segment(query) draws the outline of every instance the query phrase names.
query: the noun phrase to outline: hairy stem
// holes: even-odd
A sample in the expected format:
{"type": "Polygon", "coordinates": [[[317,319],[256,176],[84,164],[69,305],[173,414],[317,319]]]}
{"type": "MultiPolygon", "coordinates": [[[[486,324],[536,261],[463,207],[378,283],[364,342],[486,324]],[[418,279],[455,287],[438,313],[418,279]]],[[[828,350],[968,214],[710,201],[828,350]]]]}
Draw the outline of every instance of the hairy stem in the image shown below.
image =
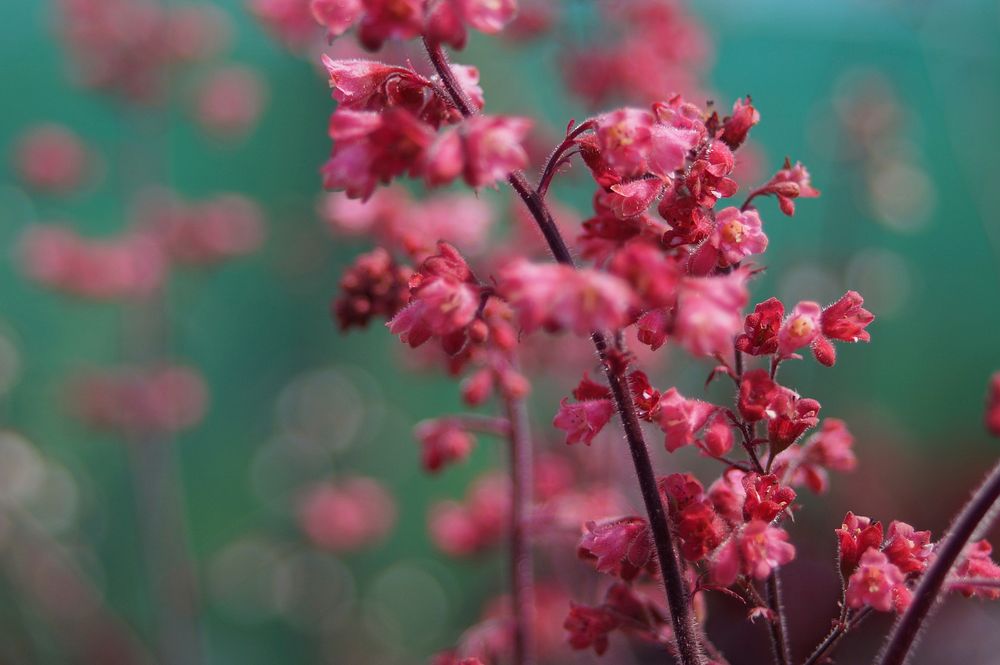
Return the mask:
{"type": "MultiPolygon", "coordinates": [[[[625,433],[632,457],[656,548],[679,655],[682,665],[701,665],[704,661],[680,561],[674,547],[665,509],[659,491],[648,451],[627,383],[626,375],[627,365],[610,357],[608,340],[604,332],[596,331],[591,336],[602,363],[625,433]]],[[[520,197],[534,218],[557,262],[574,267],[575,263],[571,254],[539,192],[531,187],[521,170],[508,175],[508,182],[520,197]]],[[[466,116],[473,115],[474,109],[451,70],[440,44],[432,43],[424,39],[424,43],[431,62],[460,112],[466,116]]]]}
{"type": "Polygon", "coordinates": [[[804,661],[803,665],[817,665],[825,660],[828,655],[844,636],[848,632],[859,625],[871,614],[872,610],[870,607],[866,607],[849,619],[844,619],[839,622],[816,648],[810,656],[804,661]]]}
{"type": "Polygon", "coordinates": [[[787,636],[787,624],[781,596],[781,581],[776,567],[766,581],[766,597],[769,608],[774,615],[770,622],[770,628],[769,633],[775,662],[779,665],[790,665],[792,661],[787,636]]]}
{"type": "Polygon", "coordinates": [[[511,493],[510,534],[510,574],[512,613],[514,625],[514,662],[518,665],[531,665],[534,661],[534,603],[533,562],[530,549],[527,521],[532,502],[533,467],[532,462],[532,445],[528,424],[527,410],[523,399],[507,398],[505,404],[509,425],[511,493]]]}
{"type": "Polygon", "coordinates": [[[922,626],[944,591],[944,584],[949,573],[976,531],[979,524],[989,512],[1000,496],[1000,463],[998,463],[984,482],[956,517],[949,531],[936,549],[936,557],[922,576],[908,608],[893,628],[879,661],[880,665],[903,665],[918,637],[922,626]]]}

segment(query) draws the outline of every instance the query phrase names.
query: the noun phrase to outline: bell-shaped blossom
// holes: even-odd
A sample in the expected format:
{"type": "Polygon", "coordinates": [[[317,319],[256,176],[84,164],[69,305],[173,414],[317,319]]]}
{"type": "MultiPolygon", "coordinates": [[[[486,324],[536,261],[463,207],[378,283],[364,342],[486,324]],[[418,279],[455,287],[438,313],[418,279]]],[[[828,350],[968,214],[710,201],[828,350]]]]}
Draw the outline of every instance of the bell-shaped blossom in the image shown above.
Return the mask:
{"type": "Polygon", "coordinates": [[[740,147],[745,140],[751,128],[759,122],[760,114],[753,106],[749,96],[744,99],[737,99],[730,115],[723,122],[722,132],[720,139],[734,150],[740,147]]]}
{"type": "Polygon", "coordinates": [[[857,566],[863,553],[872,548],[877,550],[881,547],[883,539],[883,530],[881,522],[872,522],[871,518],[847,512],[840,528],[835,531],[838,538],[839,561],[841,570],[845,578],[849,577],[857,566]]]}
{"type": "Polygon", "coordinates": [[[662,308],[672,306],[676,301],[678,287],[683,276],[683,264],[675,258],[664,254],[659,248],[649,243],[634,241],[628,243],[613,255],[607,270],[627,281],[640,301],[643,309],[662,308]]]}
{"type": "Polygon", "coordinates": [[[747,315],[744,324],[744,332],[740,334],[736,341],[737,350],[756,356],[773,354],[778,348],[778,335],[784,316],[784,306],[778,299],[773,297],[756,305],[753,312],[747,315]]]}
{"type": "Polygon", "coordinates": [[[298,520],[300,527],[312,543],[319,547],[336,552],[349,552],[372,546],[385,537],[395,524],[396,508],[392,496],[377,482],[369,478],[353,477],[334,483],[323,483],[308,489],[301,497],[298,508],[298,520]]]}
{"type": "Polygon", "coordinates": [[[520,325],[526,333],[542,327],[551,331],[568,329],[579,335],[588,334],[595,330],[616,330],[627,324],[629,308],[635,297],[625,281],[612,275],[589,269],[577,269],[559,264],[537,264],[518,258],[502,269],[500,276],[500,290],[514,308],[520,325]]]}
{"type": "Polygon", "coordinates": [[[329,77],[329,83],[333,97],[338,103],[339,108],[360,111],[378,111],[390,106],[410,106],[414,97],[422,104],[425,92],[430,86],[430,81],[408,68],[385,64],[377,61],[364,59],[341,59],[335,60],[324,54],[321,58],[329,77]]]}
{"type": "Polygon", "coordinates": [[[889,526],[883,550],[891,562],[905,574],[917,573],[921,572],[927,567],[933,548],[930,531],[917,531],[909,524],[898,521],[892,521],[889,526]]]}
{"type": "Polygon", "coordinates": [[[963,553],[963,557],[954,570],[954,580],[950,587],[968,598],[974,595],[987,599],[995,600],[1000,599],[1000,566],[991,559],[992,546],[987,540],[981,540],[968,545],[963,553]],[[966,583],[962,584],[963,580],[983,580],[997,582],[992,584],[979,585],[966,583]]]}
{"type": "Polygon", "coordinates": [[[699,444],[703,451],[712,457],[720,457],[729,453],[734,444],[734,436],[731,423],[726,415],[721,411],[717,411],[710,419],[706,428],[704,435],[699,444]]]}
{"type": "Polygon", "coordinates": [[[651,129],[656,119],[649,111],[632,108],[622,108],[596,117],[596,127],[597,147],[603,160],[607,164],[623,179],[643,175],[647,166],[646,158],[651,145],[652,133],[651,129]]]}
{"type": "Polygon", "coordinates": [[[651,421],[658,417],[659,405],[661,394],[650,383],[645,373],[640,371],[634,371],[628,374],[628,386],[631,393],[634,405],[638,416],[644,420],[651,421]]]}
{"type": "Polygon", "coordinates": [[[447,465],[465,459],[470,453],[475,444],[475,438],[454,419],[445,418],[422,421],[414,430],[415,438],[420,442],[422,449],[422,465],[428,472],[437,472],[447,465]]]}
{"type": "Polygon", "coordinates": [[[588,522],[578,548],[578,554],[582,559],[592,560],[598,571],[619,577],[627,581],[634,579],[643,569],[656,567],[652,537],[646,520],[636,517],[624,517],[600,522],[588,522]]]}
{"type": "Polygon", "coordinates": [[[718,212],[714,229],[709,237],[698,249],[691,258],[691,269],[694,274],[705,275],[717,268],[725,268],[738,263],[748,256],[762,253],[767,249],[768,239],[762,230],[760,217],[755,210],[742,211],[735,207],[728,207],[718,212]]]}
{"type": "Polygon", "coordinates": [[[704,487],[696,477],[689,473],[674,473],[658,479],[658,487],[665,500],[669,500],[679,510],[702,501],[705,497],[704,487]]]}
{"type": "Polygon", "coordinates": [[[766,522],[771,522],[790,507],[796,496],[795,492],[791,488],[781,485],[778,477],[773,474],[762,475],[755,473],[748,473],[742,480],[745,493],[745,498],[743,506],[743,516],[745,521],[758,520],[766,522]]]}
{"type": "Polygon", "coordinates": [[[464,344],[466,328],[475,320],[480,301],[479,292],[468,266],[456,249],[445,243],[439,243],[439,254],[427,259],[410,281],[410,302],[387,323],[389,330],[404,342],[415,348],[435,336],[441,338],[450,353],[457,353],[464,344]],[[456,342],[455,335],[462,336],[456,342]]]}
{"type": "Polygon", "coordinates": [[[466,25],[488,34],[500,32],[515,16],[518,10],[517,0],[441,0],[429,6],[425,35],[432,41],[446,43],[458,49],[464,48],[467,38],[466,25]]]}
{"type": "Polygon", "coordinates": [[[773,194],[778,198],[779,206],[783,213],[789,216],[794,215],[795,207],[794,198],[811,198],[820,196],[820,191],[812,187],[810,175],[807,169],[799,161],[792,165],[790,161],[786,158],[783,168],[776,173],[757,193],[762,194],[773,194]]]}
{"type": "Polygon", "coordinates": [[[753,520],[732,535],[729,540],[718,549],[710,565],[713,581],[722,586],[731,586],[740,574],[746,575],[759,580],[766,579],[774,569],[791,561],[795,555],[795,547],[788,542],[788,532],[760,520],[753,520]]]}
{"type": "Polygon", "coordinates": [[[795,350],[810,345],[820,332],[820,318],[822,311],[820,305],[811,301],[802,301],[797,304],[790,315],[782,324],[778,332],[778,350],[779,356],[784,358],[792,356],[795,350]]]}
{"type": "Polygon", "coordinates": [[[870,341],[870,335],[865,329],[874,319],[874,315],[862,306],[864,301],[861,295],[854,291],[848,291],[842,298],[824,309],[820,318],[821,334],[812,342],[812,351],[818,362],[831,367],[836,361],[836,353],[832,340],[848,342],[870,341]]]}
{"type": "Polygon", "coordinates": [[[820,405],[815,399],[803,398],[788,388],[779,386],[775,391],[766,412],[768,423],[768,436],[771,446],[772,455],[776,455],[794,443],[809,429],[817,425],[819,421],[818,416],[820,405]]]}
{"type": "Polygon", "coordinates": [[[664,308],[658,308],[647,311],[636,321],[637,337],[640,342],[648,346],[654,351],[660,348],[673,332],[674,318],[672,310],[664,308]]]}
{"type": "Polygon", "coordinates": [[[614,409],[610,389],[589,379],[585,374],[579,385],[573,390],[574,403],[565,398],[561,401],[559,410],[553,421],[555,427],[566,432],[566,444],[582,442],[589,446],[596,435],[607,425],[614,413],[614,409]]]}
{"type": "Polygon", "coordinates": [[[34,127],[24,133],[17,141],[14,156],[14,166],[20,180],[25,186],[43,193],[56,194],[65,194],[71,192],[82,184],[88,164],[88,151],[82,140],[68,128],[53,124],[46,124],[34,127]]]}
{"type": "Polygon", "coordinates": [[[725,527],[709,501],[702,500],[687,505],[675,515],[672,514],[680,544],[679,549],[684,558],[693,562],[701,560],[722,543],[725,535],[725,527]]]}
{"type": "Polygon", "coordinates": [[[742,308],[746,305],[748,298],[746,283],[749,275],[741,269],[722,276],[689,278],[682,281],[679,291],[674,333],[677,341],[696,357],[707,356],[731,360],[734,350],[734,338],[743,327],[742,308]]]}
{"type": "Polygon", "coordinates": [[[514,171],[524,168],[528,162],[528,156],[522,145],[531,127],[531,121],[525,118],[502,116],[475,115],[458,127],[448,130],[437,139],[427,152],[425,178],[429,185],[445,184],[461,176],[468,185],[475,188],[494,185],[514,171]]]}
{"type": "Polygon", "coordinates": [[[748,422],[756,422],[765,418],[769,407],[779,387],[771,378],[767,371],[763,369],[754,369],[744,373],[740,381],[740,386],[737,404],[740,415],[748,422]]]}
{"type": "Polygon", "coordinates": [[[708,497],[716,511],[719,515],[731,523],[736,524],[743,523],[743,507],[746,495],[746,490],[743,484],[743,479],[747,473],[737,468],[729,468],[708,489],[708,497]]]}
{"type": "Polygon", "coordinates": [[[828,470],[847,472],[853,470],[857,464],[857,459],[852,449],[854,438],[843,421],[835,418],[827,418],[822,423],[820,430],[809,437],[803,446],[788,448],[776,458],[773,467],[776,473],[792,486],[807,485],[813,492],[822,493],[826,491],[829,483],[828,470]]]}
{"type": "Polygon", "coordinates": [[[890,562],[886,554],[870,547],[861,557],[857,570],[848,578],[846,597],[848,606],[855,609],[868,606],[878,611],[886,612],[894,610],[901,612],[909,604],[910,593],[904,583],[904,575],[897,566],[890,562]]]}
{"type": "Polygon", "coordinates": [[[665,446],[668,452],[674,452],[680,448],[694,443],[698,431],[702,429],[710,416],[718,407],[700,400],[686,398],[675,388],[670,388],[661,395],[659,406],[658,425],[665,434],[665,446]]]}

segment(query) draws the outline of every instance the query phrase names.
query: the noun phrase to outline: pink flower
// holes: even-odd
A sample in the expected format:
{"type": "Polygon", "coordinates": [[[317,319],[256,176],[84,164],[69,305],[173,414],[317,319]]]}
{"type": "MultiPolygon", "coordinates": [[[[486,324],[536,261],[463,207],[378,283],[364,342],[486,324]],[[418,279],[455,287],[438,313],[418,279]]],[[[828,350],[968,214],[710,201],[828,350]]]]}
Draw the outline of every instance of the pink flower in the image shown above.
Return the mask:
{"type": "Polygon", "coordinates": [[[672,513],[680,543],[680,552],[688,561],[695,562],[701,560],[722,543],[724,536],[724,526],[709,501],[698,501],[690,504],[681,509],[677,515],[672,513]]]}
{"type": "Polygon", "coordinates": [[[373,479],[355,477],[336,483],[324,483],[308,489],[299,501],[298,516],[300,527],[315,545],[336,552],[348,552],[371,546],[385,537],[394,525],[396,516],[395,504],[390,494],[373,479]]]}
{"type": "MultiPolygon", "coordinates": [[[[309,0],[309,8],[315,21],[327,28],[329,38],[337,37],[351,28],[354,23],[360,19],[364,11],[364,0],[309,0]]],[[[262,3],[258,0],[258,5],[262,3]]],[[[274,0],[270,4],[275,4],[274,0]]]]}
{"type": "Polygon", "coordinates": [[[927,566],[932,553],[933,547],[930,540],[931,531],[915,531],[911,525],[898,521],[894,521],[890,523],[883,551],[891,562],[904,574],[918,573],[923,571],[927,566]]]}
{"type": "Polygon", "coordinates": [[[746,474],[743,470],[730,468],[708,488],[708,497],[718,514],[733,524],[743,523],[743,506],[747,492],[742,481],[746,474]]]}
{"type": "Polygon", "coordinates": [[[787,388],[778,386],[766,411],[768,422],[768,436],[771,443],[771,453],[776,455],[794,443],[807,430],[818,424],[818,413],[820,409],[820,405],[816,400],[808,398],[802,398],[795,392],[787,388]]]}
{"type": "MultiPolygon", "coordinates": [[[[411,39],[421,34],[425,19],[425,9],[423,0],[363,0],[364,14],[360,22],[358,32],[358,39],[368,50],[378,50],[384,42],[390,39],[411,39]]],[[[327,25],[328,29],[341,28],[348,16],[343,16],[340,21],[332,25],[327,25]]],[[[355,0],[351,0],[348,6],[353,8],[355,0]]]]}
{"type": "Polygon", "coordinates": [[[617,277],[589,269],[576,270],[571,267],[557,264],[536,264],[518,258],[506,266],[500,273],[500,291],[509,301],[517,314],[519,323],[526,333],[541,327],[554,331],[568,329],[580,335],[589,334],[595,330],[613,330],[621,328],[627,323],[629,307],[635,296],[625,282],[617,277]]]}
{"type": "Polygon", "coordinates": [[[514,18],[517,12],[517,0],[441,0],[432,5],[428,17],[426,35],[430,40],[449,44],[458,49],[464,48],[466,41],[466,33],[465,24],[469,24],[476,29],[486,33],[497,33],[514,18]]]}
{"type": "Polygon", "coordinates": [[[649,243],[637,241],[631,241],[615,253],[608,266],[608,271],[627,281],[641,301],[643,308],[659,308],[672,306],[676,302],[677,290],[683,275],[683,266],[680,261],[664,253],[658,248],[649,243]]]}
{"type": "Polygon", "coordinates": [[[731,424],[725,414],[721,411],[717,411],[715,415],[711,418],[705,430],[705,434],[700,444],[704,451],[715,458],[727,455],[734,445],[734,437],[731,424]]]}
{"type": "Polygon", "coordinates": [[[756,356],[773,354],[778,348],[778,333],[781,327],[784,316],[784,306],[778,299],[773,297],[756,305],[753,312],[747,315],[744,325],[744,332],[740,334],[736,341],[737,350],[756,356]]]}
{"type": "Polygon", "coordinates": [[[592,521],[586,524],[586,530],[578,548],[578,554],[581,558],[593,560],[595,566],[598,571],[620,577],[626,581],[634,579],[644,568],[656,566],[652,539],[647,522],[643,519],[636,517],[624,517],[596,523],[592,521]]]}
{"type": "Polygon", "coordinates": [[[454,354],[460,351],[465,342],[466,328],[475,320],[479,304],[479,293],[467,264],[456,249],[445,243],[439,243],[439,253],[427,259],[410,281],[410,303],[396,314],[387,324],[392,333],[399,336],[402,341],[415,348],[434,336],[441,338],[447,351],[454,354]]]}
{"type": "Polygon", "coordinates": [[[755,473],[749,473],[742,480],[745,493],[745,499],[743,507],[743,517],[745,521],[759,520],[769,523],[789,508],[796,497],[795,493],[791,488],[780,485],[778,478],[774,474],[762,475],[755,473]]]}
{"type": "Polygon", "coordinates": [[[409,69],[366,59],[335,60],[324,54],[321,60],[329,75],[329,83],[333,97],[339,104],[339,108],[361,111],[378,111],[390,106],[406,105],[416,96],[422,106],[425,89],[431,84],[425,79],[409,69]]]}
{"type": "Polygon", "coordinates": [[[740,574],[759,579],[767,578],[773,569],[791,561],[795,555],[795,547],[788,542],[788,533],[761,520],[755,520],[748,523],[731,537],[716,553],[711,565],[712,578],[718,585],[731,586],[740,574]]]}
{"type": "Polygon", "coordinates": [[[493,185],[498,181],[505,179],[511,172],[524,168],[529,160],[522,144],[531,126],[531,121],[524,118],[499,116],[475,115],[458,127],[447,131],[439,137],[427,153],[425,178],[430,186],[448,183],[461,174],[467,184],[476,188],[493,185]]]}
{"type": "Polygon", "coordinates": [[[700,246],[691,259],[692,273],[702,275],[708,274],[717,267],[724,268],[740,262],[744,257],[764,252],[767,246],[768,239],[761,229],[761,219],[755,210],[741,211],[735,207],[728,207],[717,213],[715,227],[707,241],[700,246]]]}
{"type": "Polygon", "coordinates": [[[759,122],[760,118],[759,112],[752,105],[751,100],[749,96],[745,99],[737,99],[733,107],[731,115],[724,120],[722,134],[719,138],[730,147],[735,150],[744,142],[751,128],[759,122]]]}
{"type": "Polygon", "coordinates": [[[967,584],[962,584],[963,579],[973,579],[1000,580],[1000,566],[990,558],[992,548],[989,542],[985,540],[981,540],[967,546],[963,558],[954,570],[954,579],[951,588],[968,597],[975,595],[988,599],[995,600],[1000,599],[1000,587],[994,586],[967,584]]]}
{"type": "Polygon", "coordinates": [[[634,180],[624,181],[614,185],[610,188],[609,203],[612,210],[617,218],[624,220],[643,213],[663,190],[664,186],[662,181],[649,178],[639,178],[634,180]]]}
{"type": "Polygon", "coordinates": [[[621,621],[611,610],[600,607],[592,607],[571,603],[569,614],[564,623],[564,628],[569,634],[568,640],[571,647],[577,650],[587,649],[592,647],[597,655],[602,655],[607,649],[609,645],[608,634],[620,627],[621,621]]]}
{"type": "Polygon", "coordinates": [[[648,166],[646,161],[652,142],[652,126],[655,120],[653,115],[648,111],[632,108],[623,108],[596,117],[597,147],[603,160],[623,179],[642,175],[648,166]]]}
{"type": "Polygon", "coordinates": [[[88,158],[87,149],[79,137],[69,129],[56,124],[46,124],[34,127],[23,134],[18,140],[15,148],[14,163],[18,176],[24,185],[44,193],[55,194],[66,194],[80,186],[84,179],[88,158]]]}
{"type": "Polygon", "coordinates": [[[614,413],[614,406],[610,399],[590,400],[582,402],[571,403],[564,397],[560,403],[560,408],[553,421],[553,426],[566,432],[566,444],[582,442],[589,446],[596,435],[607,425],[614,413]]]}
{"type": "Polygon", "coordinates": [[[470,453],[475,444],[475,438],[454,420],[447,418],[427,420],[417,425],[414,431],[415,438],[419,441],[422,447],[422,465],[428,472],[437,472],[447,465],[454,462],[464,460],[470,453]]]}
{"type": "Polygon", "coordinates": [[[776,383],[771,379],[767,371],[762,369],[754,369],[744,373],[741,380],[737,404],[739,411],[743,418],[749,422],[756,422],[765,418],[769,407],[778,387],[776,383]]]}
{"type": "Polygon", "coordinates": [[[786,157],[783,168],[779,171],[758,191],[762,194],[774,194],[778,199],[780,208],[785,215],[793,216],[795,208],[794,199],[801,197],[806,198],[818,197],[821,192],[811,186],[811,179],[808,171],[801,163],[796,162],[794,167],[786,157]]]}
{"type": "Polygon", "coordinates": [[[791,314],[784,322],[778,332],[778,352],[780,357],[786,358],[791,356],[796,349],[809,345],[820,333],[820,317],[822,312],[821,308],[817,303],[810,301],[802,301],[797,304],[791,314]]]}
{"type": "Polygon", "coordinates": [[[708,418],[717,407],[709,403],[698,400],[685,398],[675,388],[671,388],[662,394],[659,405],[658,425],[665,434],[665,446],[668,452],[673,452],[694,442],[696,433],[704,426],[708,418]]]}
{"type": "Polygon", "coordinates": [[[820,318],[821,335],[817,336],[812,345],[813,354],[819,362],[829,367],[835,363],[836,355],[831,339],[848,342],[870,341],[870,335],[865,329],[874,319],[872,313],[862,307],[864,300],[856,291],[848,291],[841,299],[824,309],[820,318]]]}
{"type": "Polygon", "coordinates": [[[990,381],[984,419],[987,430],[993,435],[1000,437],[1000,371],[993,374],[990,381]]]}
{"type": "Polygon", "coordinates": [[[852,449],[854,439],[843,421],[835,418],[828,418],[823,421],[820,431],[812,435],[801,448],[789,448],[776,458],[774,468],[776,472],[785,474],[787,482],[794,486],[805,485],[818,494],[825,492],[828,486],[828,470],[843,471],[851,471],[856,467],[857,461],[852,449]]]}
{"type": "Polygon", "coordinates": [[[682,281],[679,291],[674,335],[680,344],[696,357],[711,356],[731,360],[734,350],[734,338],[744,325],[741,311],[748,299],[746,284],[748,274],[740,269],[723,276],[688,278],[682,281]]]}
{"type": "Polygon", "coordinates": [[[848,581],[846,596],[848,605],[853,608],[869,606],[876,610],[886,612],[893,610],[901,611],[908,601],[909,593],[904,584],[904,576],[897,566],[891,563],[885,554],[873,548],[869,548],[862,556],[857,570],[851,575],[848,581]]]}
{"type": "Polygon", "coordinates": [[[870,518],[863,516],[857,516],[848,511],[840,528],[834,531],[838,538],[839,560],[842,573],[845,578],[850,576],[857,566],[863,553],[872,549],[876,550],[880,548],[883,540],[883,529],[880,522],[872,522],[870,518]]]}

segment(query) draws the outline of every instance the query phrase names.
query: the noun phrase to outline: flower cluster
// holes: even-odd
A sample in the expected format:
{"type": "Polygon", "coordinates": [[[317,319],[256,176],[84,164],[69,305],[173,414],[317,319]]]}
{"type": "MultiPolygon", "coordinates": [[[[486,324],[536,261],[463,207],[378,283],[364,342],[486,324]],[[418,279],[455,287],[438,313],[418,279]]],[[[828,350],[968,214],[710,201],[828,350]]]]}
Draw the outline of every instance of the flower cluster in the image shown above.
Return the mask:
{"type": "Polygon", "coordinates": [[[150,367],[125,367],[85,371],[72,378],[67,387],[71,410],[89,427],[130,437],[146,435],[165,435],[189,429],[200,423],[207,407],[208,393],[204,380],[198,372],[190,367],[170,365],[159,365],[150,367]]]}

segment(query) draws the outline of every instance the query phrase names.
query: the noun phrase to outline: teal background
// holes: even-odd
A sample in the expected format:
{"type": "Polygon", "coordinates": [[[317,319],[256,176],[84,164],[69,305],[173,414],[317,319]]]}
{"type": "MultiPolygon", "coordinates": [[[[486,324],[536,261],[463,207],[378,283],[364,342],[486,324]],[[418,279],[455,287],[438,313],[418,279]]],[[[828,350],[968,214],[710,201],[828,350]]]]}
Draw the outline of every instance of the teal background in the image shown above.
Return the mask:
{"type": "MultiPolygon", "coordinates": [[[[274,45],[237,1],[218,2],[236,27],[228,59],[257,67],[270,84],[269,104],[254,134],[232,147],[204,139],[180,106],[138,111],[70,86],[62,49],[52,35],[50,2],[11,0],[0,4],[3,106],[0,110],[0,152],[7,155],[18,133],[34,122],[53,121],[71,126],[104,155],[108,173],[95,187],[64,200],[33,199],[3,170],[0,199],[0,322],[20,355],[18,381],[2,402],[3,426],[21,432],[50,460],[71,472],[76,489],[71,522],[53,533],[142,639],[152,644],[156,613],[144,567],[125,444],[87,432],[66,415],[60,400],[60,382],[74,367],[119,361],[123,354],[123,307],[70,301],[25,281],[12,258],[17,238],[30,222],[68,219],[85,234],[122,230],[136,181],[165,183],[192,199],[227,190],[250,194],[266,208],[270,238],[261,254],[211,270],[175,275],[167,295],[169,355],[199,367],[209,379],[213,405],[203,425],[171,442],[182,484],[190,546],[201,588],[208,663],[411,663],[449,645],[504,583],[499,556],[454,564],[436,554],[423,531],[429,501],[460,496],[471,478],[499,462],[498,452],[483,444],[469,463],[430,480],[420,472],[409,428],[419,419],[459,408],[454,384],[442,377],[398,370],[398,346],[381,327],[343,337],[333,329],[326,310],[340,271],[365,244],[332,240],[314,214],[319,166],[329,149],[324,126],[332,106],[325,83],[311,66],[274,45]],[[290,518],[288,488],[347,470],[385,479],[400,502],[398,527],[380,548],[342,559],[317,554],[323,572],[298,600],[284,602],[267,592],[228,604],[218,589],[219,554],[250,537],[294,570],[310,555],[290,518]],[[317,460],[297,457],[277,444],[296,428],[278,401],[297,376],[323,370],[333,377],[331,421],[322,427],[317,460]],[[338,429],[337,416],[355,423],[338,429]]],[[[972,2],[704,2],[696,8],[716,47],[706,79],[723,107],[750,92],[763,118],[751,136],[765,157],[762,180],[788,155],[807,164],[823,197],[799,202],[795,218],[783,218],[771,201],[761,205],[771,243],[765,275],[754,287],[755,296],[830,300],[849,288],[862,290],[877,318],[868,347],[841,347],[837,367],[828,371],[809,361],[783,370],[786,380],[853,425],[862,467],[824,506],[807,498],[809,520],[795,525],[819,560],[832,557],[832,530],[846,508],[908,519],[939,532],[998,448],[982,431],[981,414],[987,376],[1000,365],[1000,225],[997,221],[996,153],[1000,146],[1000,4],[972,2]],[[904,232],[880,222],[869,197],[868,180],[878,169],[850,154],[835,112],[855,82],[870,75],[895,102],[899,115],[889,136],[893,160],[916,169],[921,177],[902,186],[900,198],[921,197],[926,203],[903,217],[904,232]]],[[[572,2],[569,27],[550,40],[514,47],[477,35],[459,61],[479,65],[490,110],[539,115],[556,129],[588,112],[557,83],[557,43],[593,39],[594,17],[585,2],[572,2]]],[[[18,593],[10,567],[0,570],[0,639],[0,655],[10,662],[73,662],[45,614],[18,593]]],[[[584,178],[569,177],[555,188],[555,196],[585,213],[590,192],[584,178]]],[[[707,368],[679,362],[669,380],[696,394],[707,368]]],[[[545,429],[558,393],[538,399],[534,420],[545,429]]],[[[971,600],[965,622],[998,614],[971,600]]],[[[197,76],[197,68],[172,83],[177,100],[197,76]]],[[[822,635],[822,621],[800,637],[803,649],[822,635]]]]}

